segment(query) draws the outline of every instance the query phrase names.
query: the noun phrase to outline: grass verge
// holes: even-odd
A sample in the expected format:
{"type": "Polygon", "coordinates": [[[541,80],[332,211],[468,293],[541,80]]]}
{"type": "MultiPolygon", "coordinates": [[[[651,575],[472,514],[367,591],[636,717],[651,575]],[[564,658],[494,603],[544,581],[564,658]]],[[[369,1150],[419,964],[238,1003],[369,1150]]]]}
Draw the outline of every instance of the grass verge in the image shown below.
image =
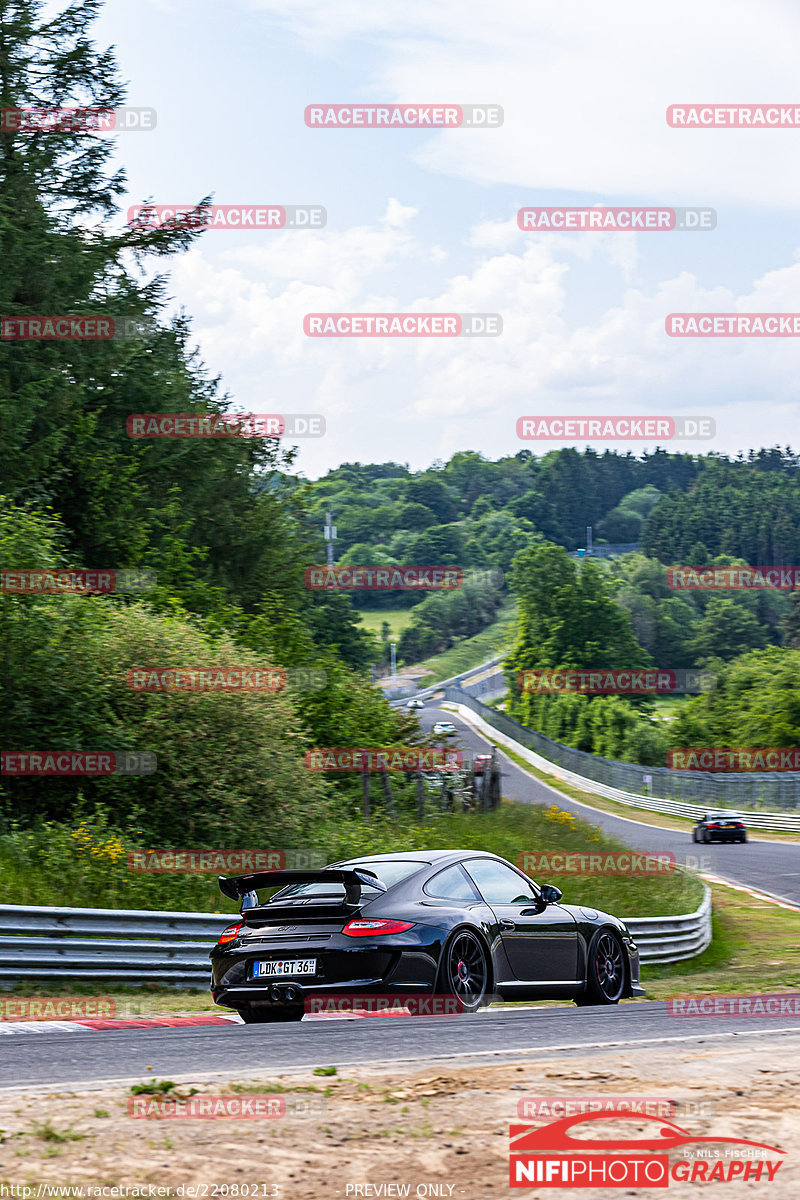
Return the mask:
{"type": "Polygon", "coordinates": [[[386,621],[390,627],[390,641],[397,641],[400,635],[410,624],[414,608],[379,609],[360,609],[356,610],[364,629],[380,637],[382,625],[386,621]]]}
{"type": "MultiPolygon", "coordinates": [[[[0,838],[0,873],[3,903],[236,913],[237,906],[220,895],[215,874],[151,874],[128,871],[126,836],[86,820],[76,829],[53,825],[36,832],[17,830],[0,838]]],[[[624,850],[623,844],[559,808],[505,803],[497,811],[430,812],[421,823],[407,811],[392,821],[380,810],[369,823],[355,817],[318,827],[314,843],[329,862],[381,853],[458,847],[493,852],[515,863],[525,852],[590,852],[624,850]]],[[[561,888],[568,901],[587,904],[624,916],[682,913],[697,906],[701,890],[695,879],[681,874],[638,876],[551,876],[546,880],[561,888]]]]}
{"type": "Polygon", "coordinates": [[[648,992],[648,999],[660,1000],[690,992],[694,994],[740,994],[793,991],[800,988],[800,913],[778,907],[768,902],[722,885],[711,884],[713,915],[713,941],[704,953],[686,962],[642,968],[642,981],[648,992]]]}
{"type": "Polygon", "coordinates": [[[440,680],[446,679],[474,668],[491,658],[510,650],[513,642],[514,630],[517,615],[516,604],[509,603],[504,605],[495,621],[479,633],[458,643],[449,649],[418,664],[408,664],[434,673],[420,682],[426,687],[440,680]]]}

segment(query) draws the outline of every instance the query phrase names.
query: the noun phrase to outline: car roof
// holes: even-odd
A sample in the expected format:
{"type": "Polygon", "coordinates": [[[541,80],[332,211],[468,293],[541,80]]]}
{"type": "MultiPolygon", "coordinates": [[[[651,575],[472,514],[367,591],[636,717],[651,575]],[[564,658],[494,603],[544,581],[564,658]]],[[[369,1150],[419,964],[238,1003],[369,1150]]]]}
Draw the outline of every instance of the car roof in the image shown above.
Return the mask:
{"type": "Polygon", "coordinates": [[[463,857],[481,857],[494,858],[498,857],[490,853],[472,849],[436,849],[428,851],[400,850],[391,853],[354,857],[341,861],[339,865],[343,865],[347,863],[361,863],[389,861],[417,861],[421,864],[439,865],[450,860],[458,861],[463,857]]]}

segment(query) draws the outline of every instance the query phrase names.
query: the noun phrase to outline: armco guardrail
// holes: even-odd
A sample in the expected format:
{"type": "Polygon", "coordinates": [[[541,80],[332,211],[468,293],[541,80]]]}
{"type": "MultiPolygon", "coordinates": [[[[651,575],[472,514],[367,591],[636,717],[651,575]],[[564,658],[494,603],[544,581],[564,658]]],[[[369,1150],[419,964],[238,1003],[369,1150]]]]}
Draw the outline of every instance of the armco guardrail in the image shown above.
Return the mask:
{"type": "Polygon", "coordinates": [[[520,724],[504,713],[489,707],[463,688],[444,688],[444,700],[470,710],[496,734],[502,735],[535,756],[539,768],[586,791],[636,807],[673,814],[696,817],[710,810],[732,809],[742,812],[747,824],[764,829],[800,831],[800,773],[753,773],[745,776],[674,770],[610,760],[565,745],[520,724]],[[648,795],[638,791],[649,776],[648,795]],[[766,805],[784,812],[764,811],[766,805]]]}
{"type": "Polygon", "coordinates": [[[0,985],[18,980],[70,979],[156,982],[188,986],[205,986],[211,977],[208,953],[234,915],[46,907],[9,905],[0,907],[0,985]]]}
{"type": "MultiPolygon", "coordinates": [[[[382,685],[383,695],[390,701],[408,700],[412,698],[425,700],[449,686],[466,685],[473,687],[473,678],[490,669],[496,667],[503,662],[505,655],[500,655],[462,673],[431,685],[427,685],[418,689],[414,683],[407,679],[396,687],[389,687],[382,685]]],[[[498,695],[502,694],[505,690],[504,679],[498,695]]],[[[403,679],[402,673],[397,678],[403,679]]]]}
{"type": "Polygon", "coordinates": [[[696,956],[709,946],[712,939],[711,916],[711,892],[704,885],[704,900],[696,912],[677,916],[658,918],[650,917],[625,919],[628,926],[639,948],[642,962],[661,964],[676,962],[696,956]]]}
{"type": "MultiPolygon", "coordinates": [[[[235,919],[235,915],[66,908],[0,905],[0,987],[24,981],[52,981],[76,979],[85,981],[154,982],[176,986],[206,987],[210,978],[209,952],[224,927],[235,919]]],[[[699,954],[711,941],[710,894],[706,887],[704,900],[697,912],[681,916],[634,918],[627,921],[640,947],[643,961],[653,963],[678,961],[699,954]]]]}

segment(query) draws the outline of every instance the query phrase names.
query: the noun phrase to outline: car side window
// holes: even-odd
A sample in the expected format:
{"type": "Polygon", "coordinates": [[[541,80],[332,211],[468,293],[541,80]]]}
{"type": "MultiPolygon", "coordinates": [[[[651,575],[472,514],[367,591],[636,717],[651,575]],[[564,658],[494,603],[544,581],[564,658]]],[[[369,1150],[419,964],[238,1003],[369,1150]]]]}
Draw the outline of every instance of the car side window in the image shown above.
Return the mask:
{"type": "Polygon", "coordinates": [[[423,886],[423,890],[427,895],[436,898],[476,902],[480,897],[471,881],[457,863],[439,872],[423,886]]]}
{"type": "Polygon", "coordinates": [[[490,859],[470,859],[464,865],[486,902],[490,904],[518,904],[525,905],[535,903],[538,898],[532,884],[505,865],[490,859]]]}

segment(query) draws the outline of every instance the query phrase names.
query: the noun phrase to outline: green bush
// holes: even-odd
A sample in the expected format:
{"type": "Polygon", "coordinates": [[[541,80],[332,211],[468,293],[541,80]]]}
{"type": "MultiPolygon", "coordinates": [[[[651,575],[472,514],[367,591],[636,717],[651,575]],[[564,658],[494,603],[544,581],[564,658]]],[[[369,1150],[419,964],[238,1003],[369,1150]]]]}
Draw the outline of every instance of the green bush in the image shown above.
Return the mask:
{"type": "Polygon", "coordinates": [[[268,827],[287,845],[312,821],[326,794],[326,784],[303,768],[302,757],[308,738],[290,691],[152,692],[131,690],[127,676],[133,668],[269,668],[263,657],[237,646],[224,634],[212,639],[182,615],[172,617],[152,613],[144,603],[123,604],[103,597],[66,596],[0,598],[0,619],[7,638],[9,664],[4,687],[8,716],[4,740],[6,750],[99,750],[155,753],[158,768],[152,775],[67,778],[5,777],[3,810],[7,819],[68,819],[81,792],[89,804],[103,803],[122,829],[134,811],[146,837],[184,845],[246,843],[268,827]]]}
{"type": "MultiPolygon", "coordinates": [[[[144,848],[142,833],[133,826],[124,833],[112,826],[107,813],[100,810],[73,823],[42,822],[35,830],[15,827],[0,837],[0,902],[8,903],[222,912],[235,912],[235,906],[220,894],[215,874],[149,874],[128,871],[128,850],[144,848]]],[[[588,824],[557,808],[506,803],[491,813],[427,814],[422,824],[404,815],[392,822],[380,810],[371,822],[328,818],[318,822],[310,847],[322,853],[327,862],[381,853],[456,847],[493,852],[516,864],[520,855],[532,851],[537,853],[610,851],[624,848],[588,824]]],[[[679,873],[664,876],[550,875],[536,880],[561,887],[566,903],[589,904],[623,917],[689,912],[699,907],[702,887],[692,876],[679,873]]],[[[278,845],[274,830],[265,822],[260,849],[278,845]]],[[[228,839],[226,848],[240,848],[228,839]]]]}

